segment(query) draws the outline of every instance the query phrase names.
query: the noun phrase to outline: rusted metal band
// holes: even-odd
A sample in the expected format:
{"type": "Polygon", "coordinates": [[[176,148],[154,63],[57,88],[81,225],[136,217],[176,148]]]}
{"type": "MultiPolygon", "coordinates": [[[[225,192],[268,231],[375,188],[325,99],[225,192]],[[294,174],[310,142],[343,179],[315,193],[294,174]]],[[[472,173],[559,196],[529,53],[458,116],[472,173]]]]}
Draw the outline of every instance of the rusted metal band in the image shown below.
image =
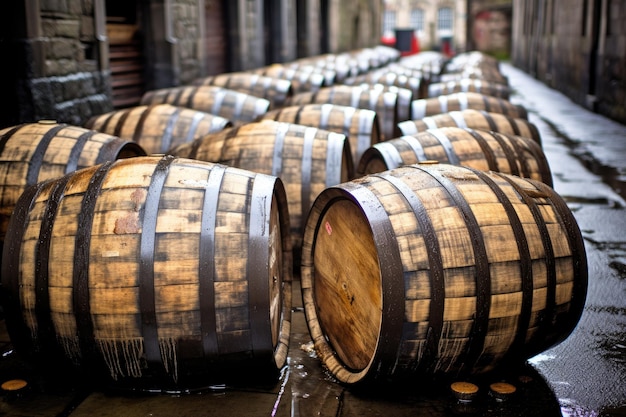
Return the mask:
{"type": "Polygon", "coordinates": [[[532,261],[528,242],[523,225],[517,213],[513,204],[501,187],[490,177],[485,173],[475,169],[467,168],[472,170],[493,192],[504,209],[513,232],[519,255],[522,298],[521,306],[517,324],[517,330],[508,355],[512,357],[518,357],[524,345],[532,311],[533,293],[533,280],[532,261]]]}
{"type": "Polygon", "coordinates": [[[158,216],[160,198],[170,166],[176,158],[172,156],[166,155],[157,163],[148,188],[144,206],[141,211],[142,225],[139,260],[139,301],[141,312],[142,333],[144,341],[144,352],[148,364],[156,365],[160,370],[165,366],[160,350],[158,334],[158,326],[156,314],[156,306],[154,281],[155,277],[154,266],[155,257],[156,227],[158,216]]]}
{"type": "Polygon", "coordinates": [[[489,169],[495,171],[499,171],[498,163],[493,150],[491,147],[482,135],[474,129],[466,128],[465,131],[469,133],[479,145],[484,155],[488,165],[489,169]]]}
{"type": "Polygon", "coordinates": [[[91,239],[96,206],[102,189],[102,185],[114,162],[109,161],[101,165],[93,174],[90,179],[82,200],[80,211],[77,217],[77,227],[74,239],[74,250],[72,284],[72,302],[80,349],[88,366],[93,365],[95,352],[95,341],[93,324],[91,318],[91,309],[89,283],[89,274],[91,239]]]}
{"type": "Polygon", "coordinates": [[[444,150],[448,159],[448,162],[453,165],[460,165],[460,160],[458,156],[454,150],[452,143],[449,139],[444,133],[437,129],[431,129],[426,131],[435,138],[439,142],[441,146],[444,150]]]}
{"type": "MultiPolygon", "coordinates": [[[[117,137],[121,137],[121,133],[127,119],[132,111],[135,110],[133,107],[123,110],[120,116],[117,120],[115,127],[112,134],[117,137]]],[[[136,129],[133,138],[134,141],[137,134],[137,131],[136,129]]],[[[150,106],[149,105],[146,109],[146,110],[150,108],[150,106]]]]}
{"type": "MultiPolygon", "coordinates": [[[[557,278],[556,265],[551,237],[540,209],[534,199],[512,178],[504,174],[496,173],[509,183],[517,193],[530,211],[537,227],[543,248],[545,267],[546,265],[546,296],[544,312],[544,318],[540,322],[539,328],[534,338],[537,341],[543,342],[544,336],[549,334],[553,328],[553,322],[555,313],[556,299],[555,300],[557,278]]],[[[535,354],[545,349],[545,345],[539,348],[535,347],[534,352],[535,354]]],[[[528,346],[526,351],[533,352],[533,346],[528,346]]],[[[539,184],[539,182],[533,181],[533,184],[539,184]]]]}
{"type": "Polygon", "coordinates": [[[494,131],[498,131],[498,128],[496,123],[490,113],[484,110],[479,110],[479,111],[484,118],[486,122],[487,122],[489,126],[489,130],[494,131]]]}
{"type": "Polygon", "coordinates": [[[512,149],[502,137],[499,133],[491,131],[487,132],[490,136],[494,138],[501,148],[505,155],[509,165],[510,169],[510,173],[517,176],[524,177],[528,178],[528,171],[525,167],[525,163],[523,159],[516,153],[515,149],[512,149]],[[517,163],[518,161],[522,167],[522,171],[521,173],[517,163]]]}
{"type": "Polygon", "coordinates": [[[250,200],[248,206],[249,210],[248,241],[248,255],[246,268],[248,280],[248,306],[250,325],[250,333],[252,353],[255,360],[262,360],[273,357],[273,347],[270,315],[269,284],[270,279],[268,258],[269,248],[272,197],[276,178],[258,173],[253,180],[250,200]]]}
{"type": "Polygon", "coordinates": [[[32,185],[37,183],[44,157],[50,143],[60,130],[64,129],[68,125],[61,124],[52,128],[45,133],[40,140],[35,150],[31,156],[26,178],[26,185],[32,185]]]}
{"type": "MultiPolygon", "coordinates": [[[[465,359],[461,360],[465,367],[476,362],[477,358],[481,355],[483,349],[488,328],[490,307],[491,307],[491,275],[486,246],[479,224],[464,196],[454,183],[436,170],[429,170],[428,172],[447,192],[461,213],[466,225],[471,242],[475,266],[476,312],[471,331],[472,336],[467,343],[465,351],[465,359]]],[[[417,169],[422,169],[419,165],[415,165],[417,169]]]]}
{"type": "MultiPolygon", "coordinates": [[[[169,149],[170,147],[174,129],[177,122],[180,116],[181,110],[182,112],[182,107],[177,107],[174,112],[170,115],[166,126],[163,132],[160,151],[163,153],[169,149]]],[[[140,123],[143,129],[144,120],[140,123]]]]}
{"type": "Polygon", "coordinates": [[[33,346],[31,332],[24,320],[21,304],[20,290],[21,286],[20,273],[21,256],[24,237],[29,221],[29,217],[38,196],[46,183],[42,182],[26,188],[18,200],[9,222],[4,241],[3,250],[3,261],[1,265],[1,278],[0,295],[6,318],[6,326],[12,342],[16,348],[24,352],[32,352],[33,346]]]}
{"type": "Polygon", "coordinates": [[[432,365],[438,353],[438,347],[443,328],[445,304],[445,292],[444,269],[440,245],[435,228],[422,202],[412,189],[401,180],[387,173],[376,174],[387,181],[399,191],[411,209],[419,225],[427,250],[430,282],[429,317],[428,322],[429,330],[426,336],[425,348],[420,358],[415,358],[418,362],[419,369],[426,372],[432,365]]]}
{"type": "Polygon", "coordinates": [[[13,127],[3,134],[0,138],[0,155],[2,154],[5,148],[8,141],[16,132],[22,128],[26,124],[22,124],[13,127]]]}
{"type": "Polygon", "coordinates": [[[205,359],[211,360],[219,355],[219,349],[217,331],[215,288],[215,269],[214,265],[215,255],[215,232],[221,185],[226,171],[226,166],[215,164],[210,171],[205,190],[202,210],[199,249],[199,295],[200,317],[201,337],[202,349],[205,359]]]}
{"type": "Polygon", "coordinates": [[[67,174],[75,171],[79,168],[78,163],[80,159],[81,154],[86,144],[97,132],[93,130],[89,130],[78,137],[75,143],[70,152],[66,166],[65,170],[65,174],[67,174]]]}

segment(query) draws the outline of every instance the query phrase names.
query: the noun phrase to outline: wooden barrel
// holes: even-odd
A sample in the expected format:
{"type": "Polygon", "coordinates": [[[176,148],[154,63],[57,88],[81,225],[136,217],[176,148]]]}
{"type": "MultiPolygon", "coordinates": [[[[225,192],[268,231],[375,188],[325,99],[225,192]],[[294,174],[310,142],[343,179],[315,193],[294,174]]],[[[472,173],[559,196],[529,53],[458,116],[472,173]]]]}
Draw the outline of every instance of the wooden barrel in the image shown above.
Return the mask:
{"type": "Polygon", "coordinates": [[[428,97],[437,97],[441,95],[447,95],[460,92],[476,92],[482,94],[507,100],[510,98],[511,90],[507,85],[476,79],[465,78],[458,80],[446,82],[431,83],[428,88],[428,97]]]}
{"type": "Polygon", "coordinates": [[[510,117],[528,119],[527,110],[521,105],[516,105],[506,100],[473,92],[457,93],[436,97],[414,100],[411,106],[411,120],[421,119],[425,117],[457,110],[474,109],[503,114],[510,117]]]}
{"type": "Polygon", "coordinates": [[[410,91],[413,99],[422,98],[422,93],[421,78],[391,71],[384,68],[344,80],[344,84],[349,85],[359,85],[364,84],[375,85],[377,84],[405,89],[410,91]]]}
{"type": "Polygon", "coordinates": [[[325,78],[323,74],[306,69],[292,68],[279,64],[273,64],[273,65],[261,68],[252,72],[255,72],[264,76],[274,78],[287,80],[291,82],[293,94],[297,94],[301,92],[316,92],[326,84],[325,78]]]}
{"type": "Polygon", "coordinates": [[[541,145],[541,139],[539,131],[534,124],[525,119],[511,117],[498,113],[488,112],[484,110],[468,109],[460,111],[454,111],[437,114],[419,119],[401,122],[397,125],[403,135],[411,135],[425,131],[429,129],[445,127],[457,127],[500,132],[501,133],[527,137],[532,139],[536,142],[541,145]]]}
{"type": "Polygon", "coordinates": [[[88,167],[112,160],[145,155],[145,151],[137,144],[125,139],[76,126],[68,125],[45,120],[37,123],[24,124],[0,130],[0,202],[0,242],[3,241],[10,217],[20,196],[28,186],[49,179],[59,177],[82,168],[88,167]]]}
{"type": "Polygon", "coordinates": [[[267,112],[271,103],[266,99],[240,92],[220,87],[208,86],[182,86],[149,91],[142,96],[141,104],[145,105],[166,103],[205,112],[225,118],[232,122],[250,122],[267,112]]]}
{"type": "Polygon", "coordinates": [[[231,372],[241,366],[265,368],[275,374],[285,364],[289,339],[291,298],[291,255],[285,194],[280,179],[220,165],[171,157],[148,156],[106,163],[30,187],[21,197],[9,227],[2,265],[2,284],[5,291],[6,324],[15,347],[28,356],[42,355],[50,362],[64,357],[89,372],[90,378],[127,383],[129,379],[142,388],[144,380],[159,388],[192,380],[211,381],[217,371],[231,372]]]}
{"type": "Polygon", "coordinates": [[[347,139],[344,135],[311,127],[268,120],[263,120],[256,123],[252,123],[207,136],[190,144],[185,144],[171,150],[172,155],[219,163],[252,171],[280,177],[286,190],[294,252],[298,256],[301,243],[303,226],[309,210],[315,199],[324,188],[350,180],[354,175],[354,169],[347,139]]]}
{"type": "Polygon", "coordinates": [[[453,81],[458,81],[464,79],[478,79],[492,83],[496,83],[508,86],[509,84],[508,78],[496,70],[485,70],[477,68],[469,68],[457,73],[443,73],[434,78],[432,82],[441,82],[445,83],[453,81]]]}
{"type": "Polygon", "coordinates": [[[378,117],[380,122],[381,132],[381,140],[389,139],[397,136],[398,130],[397,124],[398,120],[398,94],[380,89],[376,89],[365,86],[334,85],[332,86],[323,88],[315,93],[309,92],[294,95],[291,101],[291,105],[314,104],[320,104],[327,103],[366,109],[376,111],[378,117]]]}
{"type": "Polygon", "coordinates": [[[520,363],[565,339],[575,327],[584,307],[587,283],[586,255],[583,241],[575,219],[563,199],[544,183],[509,175],[443,164],[412,165],[355,180],[324,190],[311,209],[304,234],[301,283],[306,319],[318,357],[335,378],[342,382],[353,383],[438,375],[457,376],[488,371],[516,362],[520,363]]]}
{"type": "Polygon", "coordinates": [[[148,154],[163,154],[169,149],[180,144],[190,142],[207,134],[219,131],[232,125],[230,121],[222,117],[196,110],[168,104],[149,105],[137,106],[111,112],[92,117],[87,123],[85,127],[137,142],[148,154]]]}
{"type": "Polygon", "coordinates": [[[376,144],[364,153],[357,167],[357,175],[364,175],[384,171],[402,166],[427,161],[435,161],[456,165],[461,165],[484,171],[495,171],[540,181],[552,187],[551,171],[547,159],[540,146],[530,138],[474,129],[454,127],[443,127],[445,128],[432,129],[410,136],[405,136],[376,144]]]}
{"type": "Polygon", "coordinates": [[[211,86],[216,86],[252,95],[258,97],[266,99],[270,102],[270,109],[284,106],[293,95],[293,88],[290,80],[275,78],[247,72],[232,72],[205,77],[194,81],[194,85],[211,86]]]}
{"type": "Polygon", "coordinates": [[[290,106],[270,111],[263,116],[263,118],[283,122],[315,127],[320,129],[343,134],[348,138],[354,166],[358,164],[363,153],[376,143],[380,142],[380,128],[376,111],[332,104],[326,104],[307,104],[296,106],[290,106]]]}

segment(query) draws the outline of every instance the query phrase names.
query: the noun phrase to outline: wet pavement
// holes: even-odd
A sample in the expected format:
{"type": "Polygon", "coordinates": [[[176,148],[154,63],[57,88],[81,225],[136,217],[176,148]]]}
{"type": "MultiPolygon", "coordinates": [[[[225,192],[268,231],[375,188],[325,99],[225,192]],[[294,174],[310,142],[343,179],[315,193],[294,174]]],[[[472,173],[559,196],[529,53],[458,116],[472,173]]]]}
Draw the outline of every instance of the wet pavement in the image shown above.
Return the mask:
{"type": "Polygon", "coordinates": [[[298,282],[294,284],[292,326],[288,364],[275,381],[252,381],[252,377],[233,382],[215,381],[214,385],[197,387],[183,392],[130,392],[91,386],[61,369],[45,378],[15,354],[4,328],[4,321],[0,321],[0,382],[15,378],[27,379],[29,386],[18,394],[3,392],[0,402],[0,416],[187,416],[455,416],[592,416],[613,417],[626,416],[626,233],[626,203],[624,199],[626,168],[626,127],[584,110],[561,95],[507,64],[502,64],[502,70],[517,93],[510,100],[526,107],[542,135],[543,147],[553,174],[555,190],[565,199],[575,216],[584,237],[589,267],[589,287],[585,309],[577,327],[564,342],[531,359],[518,369],[509,369],[469,380],[480,389],[472,401],[459,401],[452,394],[449,380],[433,381],[413,380],[371,390],[348,387],[338,383],[323,369],[312,348],[305,321],[298,282]],[[499,397],[490,391],[490,384],[504,381],[516,387],[516,393],[499,397]]]}

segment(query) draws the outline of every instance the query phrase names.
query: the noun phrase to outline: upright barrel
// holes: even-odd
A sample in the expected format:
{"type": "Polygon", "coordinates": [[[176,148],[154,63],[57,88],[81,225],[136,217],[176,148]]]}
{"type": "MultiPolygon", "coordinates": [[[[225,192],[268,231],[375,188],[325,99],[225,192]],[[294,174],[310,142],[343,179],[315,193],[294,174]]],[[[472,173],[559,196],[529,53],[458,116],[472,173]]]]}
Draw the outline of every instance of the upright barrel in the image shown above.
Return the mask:
{"type": "Polygon", "coordinates": [[[6,128],[0,131],[0,203],[0,241],[3,241],[10,217],[20,196],[27,187],[48,179],[59,177],[77,170],[113,160],[145,155],[145,151],[138,144],[126,139],[75,126],[43,120],[37,123],[29,123],[6,128]]]}
{"type": "Polygon", "coordinates": [[[92,117],[87,123],[85,127],[134,141],[139,144],[148,154],[159,154],[164,153],[172,147],[195,140],[207,134],[220,131],[232,125],[230,121],[222,117],[196,110],[164,103],[160,104],[136,106],[99,115],[92,117]]]}
{"type": "Polygon", "coordinates": [[[190,381],[213,382],[217,376],[247,369],[252,373],[261,369],[274,379],[286,360],[289,339],[291,296],[291,252],[286,199],[280,179],[225,166],[167,156],[153,156],[109,162],[32,186],[23,194],[12,217],[3,254],[2,281],[7,328],[16,348],[29,358],[44,357],[43,364],[66,359],[99,381],[142,388],[149,382],[154,389],[186,386],[190,381]]]}
{"type": "Polygon", "coordinates": [[[357,168],[357,176],[383,171],[430,160],[457,165],[462,165],[485,171],[491,170],[541,181],[552,187],[552,175],[547,159],[540,146],[530,138],[474,129],[454,127],[445,127],[426,131],[412,136],[404,136],[376,144],[364,153],[357,168]]]}
{"type": "Polygon", "coordinates": [[[354,177],[354,169],[347,139],[344,135],[311,127],[268,120],[264,120],[256,123],[249,123],[243,126],[207,136],[190,144],[182,145],[169,151],[172,155],[219,163],[252,171],[277,176],[282,180],[286,190],[294,251],[297,257],[301,246],[303,225],[314,199],[327,187],[347,181],[354,177]]]}
{"type": "Polygon", "coordinates": [[[541,145],[541,138],[537,127],[526,119],[507,116],[503,114],[473,109],[466,109],[466,110],[446,112],[424,117],[420,119],[410,120],[405,121],[398,124],[399,129],[403,135],[411,135],[422,132],[428,129],[447,127],[453,127],[470,128],[480,130],[492,131],[531,138],[536,142],[541,145]]]}
{"type": "Polygon", "coordinates": [[[429,377],[436,375],[456,377],[488,372],[511,364],[518,364],[564,340],[576,326],[584,307],[587,285],[587,268],[584,242],[573,215],[562,198],[544,183],[509,175],[442,164],[411,165],[358,179],[326,189],[317,199],[307,220],[302,251],[301,282],[306,319],[318,357],[335,378],[345,383],[355,383],[429,377]]]}
{"type": "Polygon", "coordinates": [[[263,116],[263,118],[283,122],[315,127],[320,129],[343,134],[348,138],[354,166],[358,164],[363,153],[372,146],[381,140],[379,121],[376,112],[372,110],[332,104],[305,104],[297,106],[290,106],[270,111],[263,116]]]}

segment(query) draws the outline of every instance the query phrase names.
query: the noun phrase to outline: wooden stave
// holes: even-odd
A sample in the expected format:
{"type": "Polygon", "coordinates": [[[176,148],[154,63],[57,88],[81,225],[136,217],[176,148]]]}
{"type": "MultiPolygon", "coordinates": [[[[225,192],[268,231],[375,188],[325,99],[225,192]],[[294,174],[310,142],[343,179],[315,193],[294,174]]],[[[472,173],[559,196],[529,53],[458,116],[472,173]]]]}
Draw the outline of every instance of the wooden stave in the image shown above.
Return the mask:
{"type": "Polygon", "coordinates": [[[136,106],[103,114],[93,117],[87,122],[86,127],[133,141],[139,144],[149,154],[162,154],[172,147],[195,140],[205,135],[219,131],[232,126],[230,121],[222,117],[198,110],[162,103],[136,106]]]}
{"type": "Polygon", "coordinates": [[[546,157],[541,148],[534,140],[525,137],[475,129],[454,127],[430,129],[414,135],[409,135],[376,144],[364,153],[357,168],[357,176],[376,172],[369,168],[376,166],[381,170],[393,169],[398,167],[432,160],[455,165],[462,165],[485,171],[494,171],[532,179],[543,182],[549,186],[553,186],[551,170],[546,157]]]}
{"type": "Polygon", "coordinates": [[[419,119],[403,121],[398,124],[399,129],[403,135],[411,135],[419,133],[431,128],[452,127],[470,128],[480,130],[485,130],[527,137],[531,138],[540,145],[542,144],[539,131],[535,125],[526,119],[507,116],[503,114],[474,109],[467,109],[463,110],[436,114],[419,119]]]}
{"type": "Polygon", "coordinates": [[[456,93],[437,97],[414,100],[411,106],[411,119],[415,120],[441,113],[444,113],[456,110],[464,110],[470,108],[503,114],[512,117],[527,119],[529,115],[523,106],[514,104],[508,101],[477,93],[469,92],[467,93],[456,93]]]}
{"type": "Polygon", "coordinates": [[[264,115],[262,119],[269,119],[277,121],[315,127],[320,129],[343,134],[348,138],[354,166],[356,166],[363,153],[374,144],[380,142],[380,128],[377,113],[372,110],[334,104],[327,103],[323,104],[303,104],[295,106],[290,106],[270,111],[264,115]]]}
{"type": "Polygon", "coordinates": [[[202,86],[186,86],[166,88],[149,91],[144,94],[141,101],[141,105],[166,103],[205,112],[225,118],[234,123],[239,122],[243,123],[252,121],[267,112],[270,107],[269,100],[242,92],[221,87],[200,85],[202,86]]]}
{"type": "MultiPolygon", "coordinates": [[[[584,243],[574,217],[560,197],[549,187],[539,182],[499,173],[487,173],[463,167],[450,167],[436,163],[435,168],[445,174],[432,177],[445,179],[447,169],[462,170],[478,178],[491,188],[511,187],[503,192],[494,193],[499,201],[518,204],[520,199],[529,207],[540,235],[540,244],[548,254],[545,260],[548,269],[554,270],[555,264],[562,257],[553,258],[559,240],[549,236],[546,225],[541,223],[546,212],[538,207],[550,205],[571,250],[569,254],[573,271],[571,298],[567,303],[569,310],[565,313],[563,305],[557,305],[557,277],[547,278],[555,288],[547,288],[548,306],[545,311],[531,312],[531,305],[543,297],[540,290],[533,300],[533,289],[527,278],[520,284],[523,288],[524,310],[517,319],[533,326],[510,333],[511,344],[503,350],[480,355],[480,346],[474,347],[470,356],[473,366],[468,366],[461,361],[454,367],[443,363],[436,355],[436,344],[425,339],[421,341],[424,355],[422,362],[411,356],[411,341],[405,339],[403,326],[409,326],[402,311],[405,300],[404,291],[407,271],[406,252],[398,253],[397,242],[406,226],[398,221],[392,227],[390,217],[379,197],[385,194],[384,187],[377,196],[370,190],[370,181],[389,181],[389,177],[407,177],[406,171],[416,170],[431,171],[430,166],[412,165],[370,176],[328,189],[318,197],[307,222],[303,244],[301,284],[307,323],[319,357],[331,374],[341,382],[351,384],[378,383],[405,378],[467,375],[487,372],[533,356],[563,341],[573,330],[582,313],[586,296],[587,268],[584,243]],[[353,369],[344,363],[337,352],[345,349],[332,344],[341,338],[328,336],[323,329],[317,313],[319,298],[315,298],[316,266],[312,252],[318,244],[317,236],[331,234],[336,228],[323,224],[323,217],[329,210],[330,205],[342,200],[356,204],[375,236],[377,248],[385,248],[379,260],[383,297],[381,323],[375,354],[363,369],[353,369]],[[553,317],[545,321],[541,314],[553,317]],[[399,352],[404,352],[405,358],[398,357],[399,352]],[[557,320],[562,322],[550,328],[557,320]]],[[[524,237],[533,223],[521,225],[519,217],[514,223],[510,217],[511,229],[517,229],[518,237],[524,237]]],[[[446,299],[443,286],[431,301],[442,308],[446,299]]],[[[498,339],[498,335],[490,334],[484,322],[480,334],[469,337],[498,339]]],[[[337,269],[352,263],[346,253],[341,251],[337,269]]],[[[408,196],[405,203],[418,207],[415,196],[408,196]]],[[[411,187],[415,193],[427,189],[413,182],[411,187]]],[[[431,248],[427,257],[438,258],[440,251],[431,248]]],[[[436,324],[428,324],[428,328],[445,326],[442,317],[436,324]]],[[[507,216],[515,217],[516,208],[506,208],[507,216]]],[[[399,217],[396,206],[389,202],[389,210],[399,217]]],[[[520,250],[520,261],[531,259],[520,250]]],[[[483,309],[482,316],[490,321],[489,312],[483,309]]],[[[482,293],[489,293],[488,285],[482,284],[482,293]]],[[[526,273],[532,275],[533,267],[526,266],[526,273]]],[[[331,307],[334,315],[341,315],[340,311],[331,307]]],[[[335,270],[336,279],[341,279],[341,273],[335,270]]],[[[396,189],[398,181],[394,179],[392,188],[396,189]]],[[[456,180],[459,174],[453,173],[450,177],[456,180]]],[[[437,279],[443,283],[442,271],[437,279]]],[[[367,332],[357,329],[359,336],[367,332]]],[[[353,327],[344,322],[345,329],[353,327]]],[[[537,237],[532,230],[530,236],[537,237]]],[[[483,294],[483,302],[488,298],[483,294]]]]}
{"type": "MultiPolygon", "coordinates": [[[[126,387],[133,390],[146,388],[150,389],[188,389],[187,383],[204,383],[213,381],[214,377],[228,377],[241,371],[243,376],[249,378],[251,372],[260,371],[266,373],[261,379],[266,377],[273,378],[277,377],[279,369],[286,363],[288,350],[291,313],[291,291],[292,269],[291,241],[288,232],[289,225],[285,194],[281,179],[225,166],[167,156],[161,157],[137,157],[132,161],[124,161],[108,162],[104,164],[75,172],[56,180],[49,180],[28,188],[20,201],[21,207],[20,214],[11,220],[10,230],[12,244],[4,249],[2,269],[3,285],[7,290],[2,292],[4,304],[7,312],[7,327],[17,349],[28,357],[35,360],[41,360],[45,363],[56,360],[69,360],[74,365],[96,377],[109,382],[118,387],[126,387]],[[93,187],[99,181],[92,179],[100,175],[101,181],[108,181],[104,176],[115,169],[130,171],[131,175],[126,177],[140,184],[150,183],[145,202],[149,199],[154,182],[150,179],[150,175],[141,175],[153,171],[156,178],[159,165],[172,168],[171,171],[165,171],[167,175],[185,167],[190,167],[200,171],[209,172],[209,177],[207,181],[197,180],[198,176],[172,175],[174,180],[179,179],[174,185],[182,184],[186,187],[200,189],[204,187],[221,187],[226,183],[228,175],[235,179],[229,187],[230,191],[224,191],[231,195],[238,186],[240,191],[244,180],[251,184],[248,188],[250,195],[242,197],[250,201],[241,203],[242,208],[247,204],[251,212],[247,217],[249,222],[249,241],[246,248],[240,248],[233,250],[229,242],[233,240],[235,230],[227,233],[219,232],[223,236],[222,243],[217,243],[217,228],[205,225],[205,221],[212,221],[211,213],[203,217],[202,224],[202,234],[199,238],[198,247],[207,249],[213,247],[213,256],[224,255],[235,260],[240,260],[244,252],[248,254],[245,269],[248,273],[241,273],[239,278],[247,279],[252,292],[249,297],[250,323],[248,342],[252,347],[250,351],[238,349],[245,344],[244,338],[245,334],[239,335],[234,331],[230,337],[228,326],[223,326],[229,322],[222,317],[222,331],[215,327],[213,336],[207,333],[204,339],[219,336],[214,334],[221,332],[222,341],[220,346],[212,346],[210,341],[203,340],[200,350],[205,349],[204,357],[199,358],[190,356],[182,358],[178,364],[183,372],[177,374],[178,368],[172,369],[165,366],[163,357],[153,350],[163,350],[162,346],[153,346],[151,355],[146,343],[147,365],[144,366],[139,375],[131,375],[132,369],[139,365],[127,366],[127,374],[124,375],[121,366],[105,365],[106,357],[110,358],[111,352],[106,352],[94,345],[84,345],[84,339],[89,340],[90,336],[85,336],[88,332],[83,332],[82,338],[79,342],[83,349],[78,360],[74,352],[69,358],[67,348],[63,349],[54,341],[62,339],[59,334],[52,334],[52,329],[48,328],[43,330],[43,335],[38,335],[39,339],[53,344],[43,349],[37,345],[38,339],[32,338],[32,330],[25,324],[24,317],[21,311],[19,289],[15,278],[18,274],[14,272],[20,268],[19,254],[23,245],[20,240],[24,233],[29,234],[23,228],[30,211],[38,204],[42,204],[42,194],[51,189],[62,198],[58,205],[60,209],[56,211],[62,212],[63,200],[75,196],[92,194],[91,198],[94,202],[90,208],[94,209],[96,200],[102,196],[99,189],[89,188],[83,193],[75,188],[81,182],[90,182],[88,187],[93,187]],[[268,245],[272,239],[269,230],[275,231],[276,227],[271,229],[270,216],[262,213],[253,213],[254,206],[259,207],[264,205],[269,214],[270,206],[274,217],[280,224],[273,223],[279,228],[280,241],[279,256],[282,263],[281,277],[273,277],[274,284],[265,282],[259,277],[265,272],[277,272],[271,266],[272,261],[267,259],[270,253],[268,245]],[[270,295],[276,297],[281,309],[280,314],[280,319],[265,318],[264,311],[269,312],[271,301],[262,299],[264,293],[268,293],[268,289],[263,287],[278,287],[283,288],[279,294],[275,294],[276,288],[270,290],[275,292],[270,295]],[[125,164],[143,164],[144,168],[121,167],[125,164]],[[265,193],[269,187],[271,194],[270,199],[265,193]],[[213,181],[210,176],[213,172],[217,172],[213,181]],[[93,192],[99,193],[99,197],[93,198],[93,192]],[[64,187],[68,194],[59,193],[64,187]],[[278,319],[280,328],[274,328],[278,319]],[[95,351],[100,349],[100,355],[95,351]],[[271,339],[271,346],[267,343],[271,339]],[[258,262],[251,265],[254,260],[258,262]],[[144,386],[144,382],[150,385],[144,386]],[[119,371],[117,375],[113,374],[119,371]]],[[[78,282],[75,288],[74,302],[77,310],[74,314],[77,323],[76,328],[90,329],[89,318],[81,315],[88,306],[84,307],[85,301],[75,301],[84,296],[85,284],[78,282]]],[[[77,232],[75,248],[74,269],[85,271],[94,271],[93,263],[86,263],[82,269],[76,267],[84,259],[89,258],[89,245],[79,244],[79,235],[77,232]]],[[[50,254],[57,253],[54,264],[60,274],[51,274],[50,278],[63,275],[63,258],[71,258],[72,254],[64,256],[62,251],[54,251],[54,242],[47,238],[54,234],[51,230],[46,236],[42,235],[42,241],[47,243],[50,254]]],[[[130,262],[135,264],[130,270],[142,275],[142,266],[146,265],[142,238],[142,255],[137,254],[130,257],[130,262]]],[[[228,202],[222,209],[217,210],[218,205],[216,197],[214,219],[217,223],[220,216],[228,215],[240,204],[233,201],[228,202]]],[[[123,177],[117,190],[115,180],[111,181],[112,187],[108,188],[104,186],[101,190],[114,190],[118,192],[125,192],[133,188],[123,177]]],[[[227,281],[224,267],[217,268],[209,275],[215,278],[215,283],[227,281]]],[[[198,273],[203,271],[202,263],[209,265],[211,262],[201,250],[198,261],[198,273]]],[[[167,320],[167,312],[160,311],[157,301],[153,298],[152,302],[156,304],[153,308],[152,314],[159,315],[167,320]]],[[[216,303],[223,305],[229,293],[222,295],[218,294],[218,288],[213,289],[216,299],[216,303]]],[[[188,261],[176,259],[173,266],[179,265],[182,270],[189,273],[188,261]]],[[[108,232],[94,236],[87,232],[82,235],[89,235],[90,242],[96,239],[116,235],[108,232]]],[[[135,331],[144,332],[147,327],[155,325],[155,320],[150,325],[150,319],[143,318],[143,328],[135,331]]],[[[194,352],[188,348],[190,342],[184,340],[187,336],[183,330],[179,342],[182,346],[185,342],[187,347],[186,352],[194,352]]],[[[46,316],[53,315],[51,311],[45,312],[40,310],[46,308],[45,302],[43,307],[38,306],[37,315],[46,316]]],[[[238,285],[236,276],[230,289],[241,292],[243,287],[238,285]]],[[[160,274],[163,281],[164,271],[154,267],[153,275],[160,274]]],[[[128,208],[128,202],[120,202],[123,209],[135,212],[134,208],[128,208]]],[[[144,301],[134,307],[140,308],[142,317],[145,313],[144,301]]],[[[235,310],[230,317],[226,312],[226,319],[237,320],[237,314],[235,310]]],[[[153,235],[152,241],[155,245],[153,255],[158,256],[156,239],[153,235]]],[[[175,323],[170,323],[169,332],[178,331],[175,323]]],[[[211,193],[207,190],[204,203],[210,202],[211,193]]],[[[161,201],[157,201],[157,205],[152,204],[154,209],[160,210],[161,201]]],[[[120,302],[111,300],[111,304],[121,307],[120,302]]],[[[126,334],[122,323],[118,331],[126,334]]],[[[94,219],[93,228],[101,228],[94,219]]],[[[184,274],[179,274],[178,280],[185,280],[184,274]]],[[[177,198],[173,195],[167,198],[173,202],[177,198]]],[[[69,210],[69,215],[75,219],[76,215],[69,210]]],[[[169,186],[166,182],[162,190],[167,190],[169,186]]],[[[80,276],[84,278],[86,272],[79,272],[80,276]]],[[[178,313],[184,314],[184,305],[178,313]]],[[[153,219],[153,226],[156,227],[157,219],[153,219]]],[[[204,280],[197,280],[197,284],[201,285],[204,280]]],[[[125,291],[128,292],[128,287],[119,287],[125,291]]],[[[120,297],[123,303],[128,297],[120,297]]],[[[141,222],[143,228],[148,220],[141,222]]],[[[177,257],[181,254],[177,246],[177,257]]],[[[223,285],[219,288],[226,289],[230,288],[223,285]]],[[[160,295],[153,290],[153,296],[160,295]]],[[[49,316],[47,322],[51,325],[51,320],[49,316]]],[[[151,239],[145,238],[149,245],[151,239]]],[[[182,245],[184,239],[177,241],[182,245]]],[[[113,242],[114,248],[120,246],[113,242]]],[[[81,208],[81,217],[85,213],[81,208]]],[[[201,296],[199,305],[203,305],[201,296]]],[[[144,236],[142,229],[139,235],[144,236]]],[[[146,292],[141,288],[138,292],[146,292]]],[[[142,333],[142,337],[146,338],[146,334],[142,333]]],[[[195,346],[196,354],[199,346],[195,346]]],[[[112,284],[107,281],[107,287],[112,284]]],[[[150,232],[155,233],[154,227],[150,232]]],[[[90,200],[87,196],[83,200],[90,200]]],[[[45,291],[38,288],[38,292],[45,291]]],[[[113,320],[114,325],[118,320],[113,320]]],[[[133,204],[139,204],[136,200],[133,204]]],[[[150,305],[149,299],[146,305],[150,305]]],[[[93,323],[90,327],[96,327],[93,323]]],[[[208,269],[204,268],[205,274],[208,269]]]]}
{"type": "Polygon", "coordinates": [[[354,172],[349,143],[344,135],[306,126],[269,120],[256,122],[207,136],[190,144],[182,145],[169,151],[172,155],[223,164],[256,172],[273,175],[281,178],[286,190],[294,252],[297,257],[301,244],[303,227],[310,207],[315,199],[324,188],[347,181],[354,177],[354,172]],[[327,147],[326,153],[322,153],[319,158],[314,158],[313,152],[303,151],[310,147],[321,149],[327,147]],[[243,149],[267,153],[262,157],[246,157],[243,149]]]}

